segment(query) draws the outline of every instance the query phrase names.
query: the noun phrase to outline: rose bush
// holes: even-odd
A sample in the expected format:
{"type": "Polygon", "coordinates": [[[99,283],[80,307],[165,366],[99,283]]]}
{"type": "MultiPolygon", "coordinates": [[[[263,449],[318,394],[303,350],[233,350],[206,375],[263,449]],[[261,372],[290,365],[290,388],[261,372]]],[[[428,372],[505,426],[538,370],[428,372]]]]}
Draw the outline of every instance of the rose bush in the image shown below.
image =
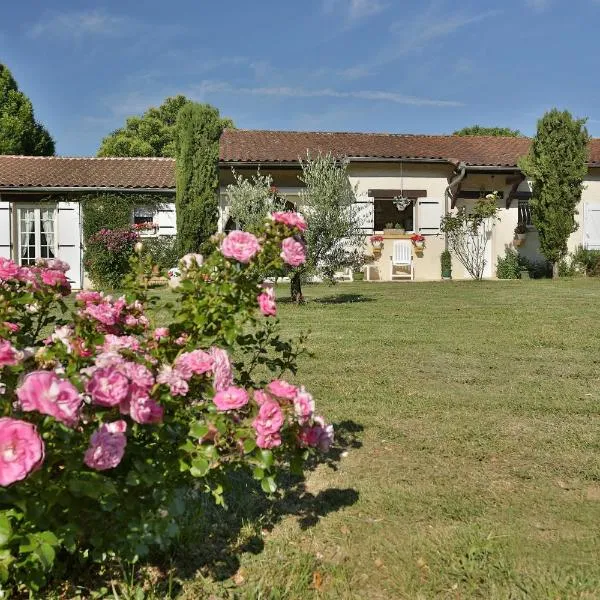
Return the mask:
{"type": "Polygon", "coordinates": [[[302,345],[280,338],[273,318],[276,308],[273,290],[263,285],[261,273],[284,269],[284,260],[300,260],[302,244],[298,241],[305,221],[299,216],[270,219],[257,235],[236,233],[213,238],[214,251],[205,259],[198,255],[185,256],[180,263],[182,276],[175,305],[160,306],[139,283],[151,265],[139,257],[132,259],[133,272],[126,282],[126,294],[117,298],[94,291],[79,291],[70,309],[63,300],[70,292],[63,263],[51,262],[24,268],[6,260],[0,261],[0,587],[4,593],[18,588],[36,591],[44,585],[53,568],[71,569],[74,561],[136,560],[154,548],[165,549],[178,534],[178,520],[192,489],[212,494],[218,504],[225,504],[231,472],[246,468],[268,494],[276,491],[276,473],[287,468],[297,473],[310,452],[329,448],[334,432],[315,411],[311,394],[281,378],[286,371],[294,373],[302,345]],[[159,328],[152,321],[152,315],[158,315],[159,328]]]}

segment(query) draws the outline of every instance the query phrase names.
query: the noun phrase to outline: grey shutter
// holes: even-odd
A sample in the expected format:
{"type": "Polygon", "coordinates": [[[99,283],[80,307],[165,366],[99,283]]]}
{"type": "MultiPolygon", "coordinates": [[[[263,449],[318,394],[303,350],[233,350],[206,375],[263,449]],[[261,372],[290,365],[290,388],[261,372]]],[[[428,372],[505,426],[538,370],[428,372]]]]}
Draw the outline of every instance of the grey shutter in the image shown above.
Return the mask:
{"type": "Polygon", "coordinates": [[[81,288],[82,282],[81,239],[80,212],[80,204],[77,202],[57,202],[57,209],[56,230],[57,240],[57,246],[58,250],[57,257],[70,265],[70,269],[67,273],[67,276],[71,282],[73,288],[81,288]]]}
{"type": "Polygon", "coordinates": [[[12,207],[10,203],[6,201],[0,201],[0,257],[7,258],[13,258],[12,238],[13,236],[12,207]]]}

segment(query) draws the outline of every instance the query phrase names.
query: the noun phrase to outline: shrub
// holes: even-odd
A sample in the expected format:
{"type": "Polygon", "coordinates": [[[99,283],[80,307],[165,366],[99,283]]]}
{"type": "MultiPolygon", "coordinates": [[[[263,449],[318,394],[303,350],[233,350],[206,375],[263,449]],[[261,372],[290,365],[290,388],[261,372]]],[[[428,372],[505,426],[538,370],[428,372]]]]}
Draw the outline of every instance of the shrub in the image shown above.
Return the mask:
{"type": "Polygon", "coordinates": [[[176,305],[163,305],[158,329],[153,328],[146,308],[157,301],[135,283],[142,278],[143,260],[131,259],[136,271],[126,280],[126,294],[118,299],[90,290],[80,292],[69,310],[62,298],[70,292],[65,272],[68,266],[58,261],[25,269],[0,258],[0,365],[3,389],[0,425],[0,592],[27,591],[37,596],[54,568],[63,573],[82,568],[86,562],[104,563],[112,558],[134,561],[153,550],[165,549],[177,535],[189,488],[211,493],[217,503],[224,504],[227,485],[235,471],[248,470],[268,494],[277,490],[276,475],[286,468],[298,473],[311,451],[328,449],[334,432],[315,412],[310,393],[281,379],[286,371],[295,372],[300,346],[280,337],[272,317],[277,310],[272,288],[263,286],[259,275],[268,267],[283,272],[286,241],[300,234],[294,226],[271,220],[258,237],[240,231],[212,242],[216,249],[205,262],[199,255],[188,255],[180,262],[183,274],[176,305]]]}
{"type": "Polygon", "coordinates": [[[165,271],[177,265],[179,261],[180,256],[178,251],[177,240],[175,236],[162,236],[154,238],[147,238],[143,240],[144,251],[148,254],[153,265],[158,266],[161,271],[165,271]]]}
{"type": "Polygon", "coordinates": [[[600,276],[600,250],[594,250],[586,249],[580,245],[572,255],[572,262],[575,268],[589,276],[600,276]]]}
{"type": "Polygon", "coordinates": [[[517,252],[510,248],[506,248],[504,257],[497,257],[496,274],[499,279],[519,279],[522,266],[522,262],[517,252]]]}
{"type": "Polygon", "coordinates": [[[84,255],[84,266],[95,286],[112,289],[118,288],[122,285],[124,278],[130,270],[130,260],[133,254],[134,247],[139,238],[139,234],[130,227],[112,230],[103,228],[88,239],[84,255]]]}
{"type": "Polygon", "coordinates": [[[440,256],[441,270],[442,277],[447,276],[451,276],[452,268],[452,259],[450,251],[446,249],[442,252],[440,256]]]}

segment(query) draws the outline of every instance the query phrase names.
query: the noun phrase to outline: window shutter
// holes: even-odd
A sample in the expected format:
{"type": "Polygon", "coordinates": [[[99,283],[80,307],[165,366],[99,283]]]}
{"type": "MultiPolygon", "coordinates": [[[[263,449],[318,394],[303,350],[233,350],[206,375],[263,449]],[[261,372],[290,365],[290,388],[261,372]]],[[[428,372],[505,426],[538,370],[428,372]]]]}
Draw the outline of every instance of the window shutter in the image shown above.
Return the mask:
{"type": "Polygon", "coordinates": [[[58,250],[57,257],[70,265],[70,269],[67,273],[67,277],[71,282],[73,288],[81,288],[82,280],[81,243],[80,210],[80,206],[78,202],[58,202],[57,207],[57,219],[56,223],[57,241],[58,250]]]}
{"type": "Polygon", "coordinates": [[[7,258],[13,258],[12,245],[12,208],[10,203],[6,201],[0,201],[0,257],[7,258]]]}
{"type": "Polygon", "coordinates": [[[418,207],[417,222],[419,234],[437,234],[440,230],[440,223],[442,216],[443,199],[439,198],[439,199],[427,197],[427,198],[418,198],[418,207]]]}
{"type": "Polygon", "coordinates": [[[373,234],[374,228],[374,204],[372,200],[360,201],[355,203],[355,207],[358,213],[359,226],[361,231],[364,235],[369,235],[373,234]]]}
{"type": "Polygon", "coordinates": [[[159,227],[158,234],[165,236],[171,236],[176,234],[176,220],[175,203],[169,203],[162,206],[154,217],[154,223],[159,227]]]}

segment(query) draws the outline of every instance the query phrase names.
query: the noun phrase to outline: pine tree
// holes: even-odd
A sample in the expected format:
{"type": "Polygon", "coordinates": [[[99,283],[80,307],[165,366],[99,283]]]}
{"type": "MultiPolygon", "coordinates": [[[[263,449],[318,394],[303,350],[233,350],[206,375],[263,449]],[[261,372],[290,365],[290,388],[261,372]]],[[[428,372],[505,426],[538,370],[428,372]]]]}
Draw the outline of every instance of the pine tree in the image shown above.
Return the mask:
{"type": "Polygon", "coordinates": [[[582,192],[584,179],[587,174],[588,146],[589,138],[584,119],[574,119],[569,112],[553,109],[545,114],[538,122],[537,132],[528,155],[520,162],[520,167],[524,174],[533,181],[532,188],[532,197],[530,202],[533,224],[537,229],[541,252],[553,266],[553,277],[557,279],[559,263],[567,253],[567,242],[569,237],[577,228],[575,217],[582,192]]]}
{"type": "Polygon", "coordinates": [[[0,154],[9,154],[42,156],[53,155],[55,151],[54,141],[47,130],[35,120],[32,103],[26,95],[20,91],[15,80],[6,65],[0,64],[0,154]]]}
{"type": "Polygon", "coordinates": [[[189,103],[182,108],[178,115],[176,127],[177,187],[176,200],[178,245],[182,255],[189,252],[197,252],[205,241],[216,232],[218,216],[218,200],[217,196],[218,180],[219,141],[224,125],[217,109],[207,104],[189,103]]]}

